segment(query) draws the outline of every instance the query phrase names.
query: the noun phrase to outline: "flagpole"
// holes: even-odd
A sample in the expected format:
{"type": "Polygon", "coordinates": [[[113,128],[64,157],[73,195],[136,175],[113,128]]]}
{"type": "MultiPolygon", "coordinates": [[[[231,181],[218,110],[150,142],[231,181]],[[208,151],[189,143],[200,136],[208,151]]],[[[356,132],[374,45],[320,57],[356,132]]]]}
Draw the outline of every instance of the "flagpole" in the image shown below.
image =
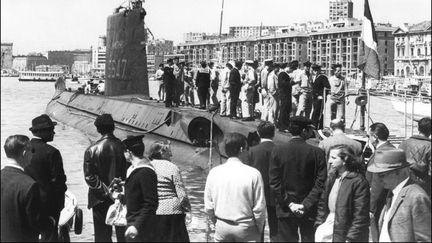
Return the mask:
{"type": "MultiPolygon", "coordinates": [[[[361,131],[365,131],[365,111],[366,106],[364,105],[363,104],[360,108],[360,129],[361,131]]],[[[365,89],[366,79],[366,75],[364,71],[362,73],[362,78],[361,91],[362,93],[365,89]]],[[[359,91],[359,95],[364,95],[360,93],[359,91]]],[[[369,102],[369,101],[370,100],[366,101],[369,102]]]]}

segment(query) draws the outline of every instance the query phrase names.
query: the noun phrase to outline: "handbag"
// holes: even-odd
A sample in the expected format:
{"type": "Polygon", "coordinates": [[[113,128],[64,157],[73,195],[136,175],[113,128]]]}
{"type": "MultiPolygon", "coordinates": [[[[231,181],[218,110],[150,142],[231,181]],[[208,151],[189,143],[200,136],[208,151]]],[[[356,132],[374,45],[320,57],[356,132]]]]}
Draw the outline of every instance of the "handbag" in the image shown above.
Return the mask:
{"type": "Polygon", "coordinates": [[[127,210],[126,206],[121,203],[119,199],[116,199],[114,203],[109,208],[107,212],[105,223],[108,225],[117,226],[126,226],[127,224],[126,218],[127,210]]]}

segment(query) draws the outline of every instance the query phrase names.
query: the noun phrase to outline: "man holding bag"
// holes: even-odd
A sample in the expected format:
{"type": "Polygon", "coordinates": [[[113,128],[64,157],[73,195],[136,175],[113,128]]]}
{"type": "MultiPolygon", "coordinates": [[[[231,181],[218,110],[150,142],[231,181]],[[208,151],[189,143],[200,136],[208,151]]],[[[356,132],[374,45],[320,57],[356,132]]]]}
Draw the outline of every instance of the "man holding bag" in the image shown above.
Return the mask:
{"type": "MultiPolygon", "coordinates": [[[[106,215],[109,207],[114,201],[110,198],[107,185],[109,185],[114,178],[120,178],[124,179],[126,176],[126,161],[123,152],[123,146],[120,140],[113,135],[114,127],[114,120],[110,114],[103,114],[96,118],[94,125],[102,136],[95,144],[90,146],[85,152],[84,159],[84,174],[86,183],[89,187],[88,198],[88,208],[93,210],[93,220],[95,233],[95,242],[112,242],[112,226],[105,224],[106,215]]],[[[125,242],[124,233],[126,227],[115,227],[118,242],[125,242]]]]}

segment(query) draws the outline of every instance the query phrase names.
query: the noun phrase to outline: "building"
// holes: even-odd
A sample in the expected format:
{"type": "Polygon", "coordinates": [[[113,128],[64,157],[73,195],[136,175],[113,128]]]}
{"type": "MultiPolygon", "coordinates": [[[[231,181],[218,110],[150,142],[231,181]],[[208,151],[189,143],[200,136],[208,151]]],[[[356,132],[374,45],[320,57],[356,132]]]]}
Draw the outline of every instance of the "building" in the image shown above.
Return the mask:
{"type": "Polygon", "coordinates": [[[21,55],[17,56],[13,56],[13,63],[12,68],[18,71],[35,71],[37,66],[44,65],[46,65],[48,61],[46,57],[42,55],[29,55],[27,56],[21,55]]]}
{"type": "MultiPolygon", "coordinates": [[[[363,44],[361,38],[362,26],[349,26],[351,27],[336,28],[310,33],[309,39],[307,45],[307,59],[313,63],[317,63],[321,65],[323,70],[330,76],[331,65],[338,63],[343,65],[343,74],[347,76],[354,76],[358,70],[358,65],[362,62],[364,55],[363,44]]],[[[382,72],[381,75],[393,74],[394,70],[394,46],[393,31],[396,29],[391,27],[376,26],[376,30],[378,42],[378,53],[382,72]]]]}
{"type": "Polygon", "coordinates": [[[204,36],[206,35],[206,33],[196,32],[190,32],[188,33],[184,33],[183,35],[183,39],[185,43],[194,42],[202,41],[204,36]]]}
{"type": "Polygon", "coordinates": [[[97,47],[92,47],[92,64],[91,71],[94,75],[98,76],[102,76],[105,74],[106,56],[106,36],[104,35],[100,35],[102,36],[99,36],[97,47]]]}
{"type": "Polygon", "coordinates": [[[161,39],[156,39],[152,40],[149,40],[147,44],[147,54],[156,55],[160,55],[173,54],[174,46],[174,45],[173,41],[169,40],[161,39]]]}
{"type": "Polygon", "coordinates": [[[91,63],[92,55],[92,54],[91,50],[75,50],[71,51],[67,50],[62,50],[64,51],[48,51],[48,65],[67,65],[69,71],[70,69],[73,73],[73,66],[75,61],[81,62],[84,61],[91,63]]]}
{"type": "Polygon", "coordinates": [[[277,30],[285,27],[289,29],[289,26],[232,26],[230,27],[229,28],[229,36],[235,38],[250,37],[259,36],[276,33],[277,30]]]}
{"type": "Polygon", "coordinates": [[[44,72],[44,71],[49,72],[60,72],[69,73],[70,71],[68,66],[66,65],[38,65],[40,66],[36,66],[35,71],[39,71],[44,72]]]}
{"type": "Polygon", "coordinates": [[[351,0],[331,0],[329,3],[329,21],[333,21],[346,18],[353,18],[353,4],[351,0]]]}
{"type": "Polygon", "coordinates": [[[225,63],[231,60],[237,60],[242,61],[249,60],[257,60],[262,63],[265,59],[272,58],[276,62],[288,62],[295,60],[306,61],[306,45],[308,38],[307,34],[299,32],[290,32],[290,33],[261,37],[249,37],[225,39],[221,41],[220,50],[219,47],[219,42],[214,40],[204,41],[192,43],[185,43],[177,45],[177,53],[184,54],[186,59],[196,65],[205,60],[206,62],[218,60],[219,63],[225,63]]]}
{"type": "MultiPolygon", "coordinates": [[[[326,29],[315,32],[308,33],[291,31],[287,33],[271,35],[263,37],[250,37],[226,39],[221,41],[220,50],[218,41],[205,41],[190,43],[182,43],[177,46],[177,53],[181,53],[185,55],[189,61],[197,65],[200,61],[221,60],[220,63],[225,63],[231,60],[257,60],[262,63],[266,59],[271,58],[276,62],[289,62],[293,60],[298,60],[302,62],[309,60],[314,63],[322,65],[324,71],[329,75],[332,64],[340,63],[343,67],[343,75],[353,75],[358,73],[357,67],[362,61],[364,56],[361,38],[362,27],[359,25],[354,26],[326,29]]],[[[381,26],[376,26],[378,42],[378,49],[380,60],[382,75],[394,74],[394,43],[393,32],[396,28],[381,26]]]]}
{"type": "Polygon", "coordinates": [[[13,47],[13,43],[1,43],[1,69],[11,69],[13,64],[13,52],[12,54],[13,47]]]}
{"type": "Polygon", "coordinates": [[[406,24],[402,27],[397,28],[393,33],[395,41],[394,42],[394,52],[395,60],[394,58],[395,74],[396,76],[407,77],[414,75],[423,76],[431,76],[431,52],[432,48],[431,43],[431,21],[430,20],[409,26],[406,24]]]}

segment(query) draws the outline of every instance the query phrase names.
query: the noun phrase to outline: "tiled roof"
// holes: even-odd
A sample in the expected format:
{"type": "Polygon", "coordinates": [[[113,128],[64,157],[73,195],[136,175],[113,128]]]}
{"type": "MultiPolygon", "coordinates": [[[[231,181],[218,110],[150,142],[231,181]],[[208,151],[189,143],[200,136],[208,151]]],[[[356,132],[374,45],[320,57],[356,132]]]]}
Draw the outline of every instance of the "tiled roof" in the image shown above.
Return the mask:
{"type": "Polygon", "coordinates": [[[429,20],[425,21],[424,21],[417,24],[415,24],[409,27],[409,31],[411,32],[418,31],[426,31],[431,25],[431,21],[429,20]]]}

